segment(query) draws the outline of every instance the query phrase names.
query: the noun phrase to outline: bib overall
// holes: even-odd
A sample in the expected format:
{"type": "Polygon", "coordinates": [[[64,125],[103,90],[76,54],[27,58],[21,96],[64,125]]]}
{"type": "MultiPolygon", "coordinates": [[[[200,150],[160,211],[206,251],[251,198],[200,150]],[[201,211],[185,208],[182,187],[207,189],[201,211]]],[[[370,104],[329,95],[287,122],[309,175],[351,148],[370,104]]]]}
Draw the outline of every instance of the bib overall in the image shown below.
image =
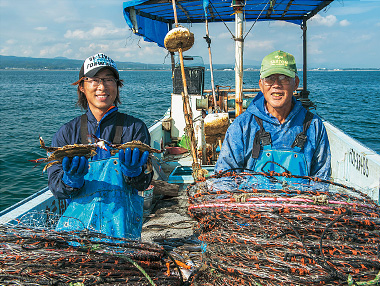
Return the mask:
{"type": "Polygon", "coordinates": [[[116,156],[105,160],[93,161],[89,163],[89,171],[85,178],[85,183],[77,197],[73,198],[65,212],[60,219],[56,228],[57,231],[75,231],[87,229],[91,231],[98,232],[110,236],[120,238],[139,239],[141,234],[143,209],[143,197],[139,196],[137,191],[125,183],[120,168],[119,160],[116,156]]]}
{"type": "Polygon", "coordinates": [[[255,116],[255,119],[260,127],[260,130],[256,131],[252,152],[252,158],[257,159],[254,167],[254,171],[259,172],[268,172],[273,171],[279,173],[287,172],[294,175],[307,176],[309,175],[307,164],[303,151],[304,146],[307,140],[306,134],[314,115],[308,111],[305,116],[303,124],[303,131],[297,135],[292,145],[289,149],[273,149],[271,143],[271,137],[270,133],[264,130],[262,119],[255,116]]]}
{"type": "MultiPolygon", "coordinates": [[[[56,231],[80,231],[85,229],[118,238],[140,239],[142,226],[144,198],[138,195],[138,191],[125,183],[118,158],[118,153],[112,157],[105,159],[97,160],[89,162],[89,172],[84,176],[85,181],[84,185],[77,196],[72,198],[69,205],[56,226],[56,231]]],[[[87,118],[84,118],[81,125],[82,141],[86,140],[87,134],[87,118]]],[[[115,138],[113,142],[120,140],[121,133],[120,128],[116,127],[115,138]]]]}

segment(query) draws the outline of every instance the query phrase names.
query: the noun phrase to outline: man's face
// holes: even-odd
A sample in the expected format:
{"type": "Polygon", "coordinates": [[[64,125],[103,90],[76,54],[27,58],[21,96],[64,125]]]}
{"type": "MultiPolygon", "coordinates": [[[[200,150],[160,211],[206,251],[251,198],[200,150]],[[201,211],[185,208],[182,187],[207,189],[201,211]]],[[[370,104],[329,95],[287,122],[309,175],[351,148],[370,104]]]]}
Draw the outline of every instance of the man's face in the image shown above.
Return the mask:
{"type": "Polygon", "coordinates": [[[99,111],[105,113],[114,103],[117,96],[118,89],[114,74],[111,70],[107,69],[103,69],[97,73],[94,77],[85,79],[81,90],[85,95],[87,99],[89,107],[93,113],[99,111]]]}
{"type": "Polygon", "coordinates": [[[274,74],[266,78],[260,79],[259,84],[261,90],[265,97],[267,110],[273,115],[277,117],[276,114],[281,114],[286,117],[290,113],[292,106],[292,98],[293,92],[297,89],[299,82],[299,77],[291,78],[281,74],[274,74]]]}

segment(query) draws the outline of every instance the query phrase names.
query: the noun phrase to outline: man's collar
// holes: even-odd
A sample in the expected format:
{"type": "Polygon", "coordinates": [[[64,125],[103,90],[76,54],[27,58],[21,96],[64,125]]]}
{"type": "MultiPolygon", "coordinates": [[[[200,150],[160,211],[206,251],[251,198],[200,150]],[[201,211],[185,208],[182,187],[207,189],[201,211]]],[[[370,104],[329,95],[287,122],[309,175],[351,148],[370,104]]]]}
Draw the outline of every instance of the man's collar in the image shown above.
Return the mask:
{"type": "MultiPolygon", "coordinates": [[[[99,123],[104,120],[107,116],[117,111],[119,109],[115,106],[111,106],[107,111],[99,122],[99,123]]],[[[96,121],[97,123],[97,121],[90,108],[88,108],[87,113],[86,111],[88,118],[88,120],[91,121],[96,121]]]]}

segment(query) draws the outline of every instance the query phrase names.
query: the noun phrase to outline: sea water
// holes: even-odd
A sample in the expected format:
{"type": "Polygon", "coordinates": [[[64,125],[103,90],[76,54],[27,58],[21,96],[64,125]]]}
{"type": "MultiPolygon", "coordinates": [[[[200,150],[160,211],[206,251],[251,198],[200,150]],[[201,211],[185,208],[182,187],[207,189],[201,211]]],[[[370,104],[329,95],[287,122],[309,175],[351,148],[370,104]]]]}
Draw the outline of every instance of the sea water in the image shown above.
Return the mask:
{"type": "MultiPolygon", "coordinates": [[[[0,210],[13,204],[47,186],[47,174],[42,173],[43,165],[35,167],[34,163],[27,161],[47,156],[46,152],[40,148],[39,136],[43,137],[47,146],[50,145],[52,137],[60,126],[83,112],[75,105],[77,98],[76,87],[69,84],[77,80],[79,71],[50,71],[0,70],[0,92],[2,101],[0,121],[0,210]]],[[[380,126],[377,121],[380,110],[379,95],[380,71],[309,71],[308,76],[308,89],[310,93],[310,98],[317,106],[316,113],[342,130],[380,154],[380,126]]],[[[172,79],[170,71],[121,71],[120,76],[124,81],[124,86],[121,90],[120,96],[122,103],[119,107],[120,111],[142,119],[149,127],[162,117],[170,105],[170,95],[172,91],[172,79]]],[[[214,71],[214,83],[221,86],[234,86],[234,71],[214,71]]],[[[244,76],[244,88],[253,88],[258,87],[259,71],[245,71],[244,76]]],[[[206,71],[205,82],[205,88],[210,89],[210,74],[206,71]]]]}

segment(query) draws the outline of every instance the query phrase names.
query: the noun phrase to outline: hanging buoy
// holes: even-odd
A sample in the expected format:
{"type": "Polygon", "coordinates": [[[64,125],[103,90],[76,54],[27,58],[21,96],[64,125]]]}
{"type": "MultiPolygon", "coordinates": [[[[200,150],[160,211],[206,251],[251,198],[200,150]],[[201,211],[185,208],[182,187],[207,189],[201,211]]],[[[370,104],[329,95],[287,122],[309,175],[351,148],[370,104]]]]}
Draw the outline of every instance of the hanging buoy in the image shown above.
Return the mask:
{"type": "Polygon", "coordinates": [[[228,113],[209,113],[204,119],[204,127],[205,137],[206,143],[210,144],[219,143],[219,139],[221,141],[220,144],[221,146],[221,143],[224,139],[225,134],[229,126],[229,117],[228,113]]]}
{"type": "Polygon", "coordinates": [[[169,52],[177,52],[181,47],[183,52],[184,51],[188,50],[193,46],[194,42],[194,34],[190,32],[187,28],[183,27],[176,27],[168,32],[164,40],[164,44],[166,48],[169,52]]]}

